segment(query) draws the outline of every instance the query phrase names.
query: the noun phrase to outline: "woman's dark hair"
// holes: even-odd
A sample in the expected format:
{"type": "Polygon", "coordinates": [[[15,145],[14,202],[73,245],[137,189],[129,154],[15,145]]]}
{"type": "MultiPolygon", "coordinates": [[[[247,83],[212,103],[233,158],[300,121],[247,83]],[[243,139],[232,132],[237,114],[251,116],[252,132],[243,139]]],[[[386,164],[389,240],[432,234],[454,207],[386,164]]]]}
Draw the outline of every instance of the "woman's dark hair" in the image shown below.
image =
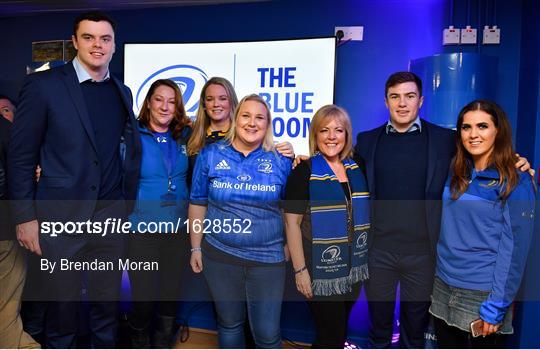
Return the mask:
{"type": "Polygon", "coordinates": [[[499,174],[499,179],[498,183],[502,190],[500,194],[500,199],[504,202],[519,182],[519,178],[515,168],[516,157],[512,144],[512,134],[511,127],[505,112],[496,103],[486,100],[476,100],[466,105],[460,112],[457,121],[456,155],[452,164],[453,172],[450,185],[450,189],[454,200],[460,197],[467,189],[469,183],[473,165],[472,158],[463,145],[463,141],[461,138],[461,130],[465,113],[473,111],[482,111],[490,115],[493,122],[497,130],[493,149],[488,160],[488,166],[496,169],[499,174]]]}
{"type": "Polygon", "coordinates": [[[174,90],[175,98],[175,106],[176,106],[173,118],[169,126],[172,136],[176,141],[180,136],[184,127],[189,124],[189,119],[186,114],[181,92],[177,84],[173,81],[169,79],[160,79],[153,82],[143,102],[138,118],[141,124],[147,128],[151,129],[150,122],[150,111],[149,107],[150,101],[157,88],[161,86],[166,86],[171,88],[174,90]]]}

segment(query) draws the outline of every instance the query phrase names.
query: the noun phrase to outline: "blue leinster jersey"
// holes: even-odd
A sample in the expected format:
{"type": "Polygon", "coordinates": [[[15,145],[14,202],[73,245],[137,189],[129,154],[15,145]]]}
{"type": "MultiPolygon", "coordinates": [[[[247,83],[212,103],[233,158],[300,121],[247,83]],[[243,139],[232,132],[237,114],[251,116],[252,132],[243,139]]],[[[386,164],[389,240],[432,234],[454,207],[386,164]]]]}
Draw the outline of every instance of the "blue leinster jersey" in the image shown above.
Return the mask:
{"type": "Polygon", "coordinates": [[[275,263],[284,261],[283,246],[283,222],[279,204],[283,197],[286,180],[291,168],[291,160],[274,152],[266,152],[261,146],[246,157],[224,141],[204,147],[198,156],[193,176],[191,195],[191,204],[208,205],[204,227],[206,241],[214,247],[224,252],[240,258],[267,263],[275,263]]]}

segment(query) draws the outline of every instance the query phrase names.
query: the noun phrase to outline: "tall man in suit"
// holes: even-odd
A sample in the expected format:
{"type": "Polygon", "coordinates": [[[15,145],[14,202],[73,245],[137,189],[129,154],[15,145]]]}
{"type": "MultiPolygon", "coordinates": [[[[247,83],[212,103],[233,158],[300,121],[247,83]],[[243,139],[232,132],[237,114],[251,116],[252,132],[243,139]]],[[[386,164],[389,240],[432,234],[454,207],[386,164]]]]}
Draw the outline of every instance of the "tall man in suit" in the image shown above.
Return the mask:
{"type": "Polygon", "coordinates": [[[47,285],[48,299],[53,301],[47,309],[46,334],[48,347],[71,348],[75,346],[82,278],[87,280],[87,297],[90,301],[89,324],[91,335],[91,347],[115,347],[117,321],[117,299],[120,287],[121,273],[118,269],[103,271],[91,268],[85,272],[72,268],[59,272],[61,259],[70,262],[117,262],[124,254],[126,236],[110,233],[104,236],[86,231],[64,232],[56,236],[40,232],[40,224],[47,222],[102,222],[106,220],[126,218],[128,208],[126,200],[135,199],[140,159],[140,142],[129,89],[109,73],[109,63],[115,51],[115,24],[107,15],[97,12],[83,14],[75,19],[72,39],[77,52],[76,58],[64,66],[27,76],[20,95],[18,113],[13,126],[8,158],[8,177],[9,193],[14,201],[12,207],[18,241],[23,247],[56,265],[55,270],[41,267],[48,273],[47,285]],[[41,167],[41,177],[37,185],[34,180],[34,169],[38,163],[41,167]]]}
{"type": "Polygon", "coordinates": [[[455,152],[455,140],[454,131],[442,128],[419,118],[419,111],[423,103],[422,82],[413,72],[397,72],[388,78],[385,88],[385,102],[390,114],[388,122],[376,129],[358,134],[355,152],[365,160],[367,176],[373,205],[369,255],[370,278],[366,285],[370,318],[369,342],[372,348],[385,348],[391,345],[397,284],[400,283],[400,346],[408,348],[424,348],[424,334],[429,318],[428,310],[433,283],[436,247],[440,225],[440,200],[451,160],[455,152]]]}

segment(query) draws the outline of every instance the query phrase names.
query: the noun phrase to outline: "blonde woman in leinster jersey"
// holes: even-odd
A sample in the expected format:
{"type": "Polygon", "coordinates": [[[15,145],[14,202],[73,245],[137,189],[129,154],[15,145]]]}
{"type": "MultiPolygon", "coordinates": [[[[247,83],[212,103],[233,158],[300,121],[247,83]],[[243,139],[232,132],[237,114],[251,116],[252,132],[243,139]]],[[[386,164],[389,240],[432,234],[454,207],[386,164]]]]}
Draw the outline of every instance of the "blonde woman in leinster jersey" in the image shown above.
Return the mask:
{"type": "Polygon", "coordinates": [[[245,348],[244,327],[247,307],[252,334],[258,348],[281,348],[280,319],[285,277],[285,257],[283,243],[283,224],[280,205],[292,160],[274,151],[270,109],[259,95],[248,95],[240,102],[233,118],[230,137],[203,148],[197,160],[194,172],[189,213],[192,252],[190,264],[195,273],[203,272],[214,300],[217,316],[219,343],[221,348],[245,348]]]}

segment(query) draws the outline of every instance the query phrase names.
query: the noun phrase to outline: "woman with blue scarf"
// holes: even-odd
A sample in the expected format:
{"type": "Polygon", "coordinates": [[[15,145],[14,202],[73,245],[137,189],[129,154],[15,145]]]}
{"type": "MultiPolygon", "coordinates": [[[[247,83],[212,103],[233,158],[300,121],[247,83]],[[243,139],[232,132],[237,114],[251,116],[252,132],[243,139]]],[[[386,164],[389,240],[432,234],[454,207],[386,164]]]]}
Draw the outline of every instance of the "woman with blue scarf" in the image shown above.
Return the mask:
{"type": "Polygon", "coordinates": [[[285,194],[285,217],[287,241],[293,265],[297,290],[307,298],[315,321],[316,337],[313,348],[343,348],[346,337],[349,314],[359,294],[361,282],[368,278],[367,257],[367,237],[370,226],[369,219],[369,194],[365,177],[358,165],[350,158],[352,154],[352,129],[350,119],[345,110],[334,105],[327,105],[318,110],[311,121],[309,142],[311,157],[308,161],[300,163],[292,172],[288,179],[285,194]]]}

